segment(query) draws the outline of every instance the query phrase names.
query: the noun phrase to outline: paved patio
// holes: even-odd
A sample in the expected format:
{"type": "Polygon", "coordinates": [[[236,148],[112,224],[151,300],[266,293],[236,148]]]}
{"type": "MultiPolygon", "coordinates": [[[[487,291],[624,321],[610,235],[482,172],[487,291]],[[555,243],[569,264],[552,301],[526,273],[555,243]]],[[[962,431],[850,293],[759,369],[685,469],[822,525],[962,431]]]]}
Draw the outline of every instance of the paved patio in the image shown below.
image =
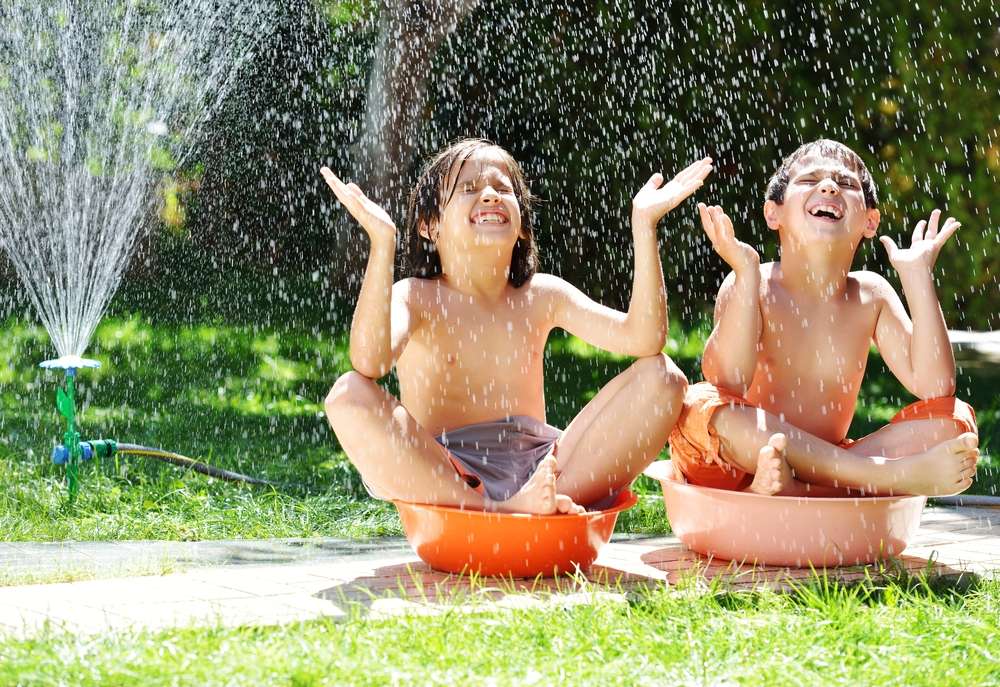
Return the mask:
{"type": "MultiPolygon", "coordinates": [[[[420,561],[402,539],[348,541],[327,539],[199,542],[116,542],[102,543],[0,544],[0,566],[10,580],[22,575],[98,575],[103,579],[0,587],[0,632],[26,637],[50,630],[86,633],[145,628],[154,630],[184,625],[267,625],[354,614],[380,616],[401,613],[431,613],[458,606],[464,610],[588,602],[596,595],[625,603],[627,592],[641,585],[706,584],[713,580],[731,590],[762,588],[782,589],[814,574],[808,569],[751,566],[708,559],[690,552],[674,537],[647,538],[623,537],[609,543],[587,575],[539,580],[472,579],[433,571],[420,561]],[[175,570],[166,574],[107,577],[144,568],[148,571],[175,570]]],[[[925,508],[917,539],[893,565],[942,577],[996,576],[1000,568],[1000,508],[925,508]]],[[[877,566],[830,569],[828,576],[846,581],[882,574],[877,566]]]]}

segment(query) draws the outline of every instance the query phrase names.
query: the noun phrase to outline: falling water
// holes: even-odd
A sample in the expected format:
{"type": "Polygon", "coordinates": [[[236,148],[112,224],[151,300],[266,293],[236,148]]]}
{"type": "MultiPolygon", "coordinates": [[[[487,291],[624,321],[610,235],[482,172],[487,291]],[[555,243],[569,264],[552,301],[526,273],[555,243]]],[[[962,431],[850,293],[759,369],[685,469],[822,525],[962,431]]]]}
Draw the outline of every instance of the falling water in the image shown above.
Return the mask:
{"type": "Polygon", "coordinates": [[[8,0],[0,11],[0,209],[0,241],[60,355],[82,355],[122,275],[145,218],[157,199],[156,186],[188,155],[199,127],[224,98],[240,66],[250,57],[256,38],[268,28],[273,10],[267,3],[236,0],[168,0],[162,4],[129,0],[106,2],[71,0],[8,0]]]}

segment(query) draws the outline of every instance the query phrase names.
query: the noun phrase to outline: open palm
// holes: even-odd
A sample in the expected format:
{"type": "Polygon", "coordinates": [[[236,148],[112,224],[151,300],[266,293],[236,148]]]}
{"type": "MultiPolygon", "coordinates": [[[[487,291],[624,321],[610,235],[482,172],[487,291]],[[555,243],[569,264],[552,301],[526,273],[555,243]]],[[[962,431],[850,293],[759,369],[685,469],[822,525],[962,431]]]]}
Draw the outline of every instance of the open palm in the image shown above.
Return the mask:
{"type": "Polygon", "coordinates": [[[378,242],[395,242],[396,228],[391,218],[383,208],[367,197],[361,189],[354,183],[346,184],[341,180],[327,167],[322,167],[321,172],[325,180],[338,199],[369,235],[373,243],[378,242]]]}
{"type": "Polygon", "coordinates": [[[677,206],[703,184],[704,180],[712,170],[712,159],[707,157],[692,164],[680,172],[668,184],[663,184],[663,175],[655,173],[633,198],[632,211],[633,222],[654,225],[668,212],[677,206]]]}
{"type": "Polygon", "coordinates": [[[916,226],[912,234],[910,248],[899,248],[891,238],[887,236],[880,237],[880,241],[886,249],[891,264],[899,271],[919,267],[932,270],[941,249],[947,240],[962,225],[952,217],[947,218],[943,226],[939,229],[940,218],[942,213],[938,208],[931,213],[929,220],[921,220],[916,226]]]}

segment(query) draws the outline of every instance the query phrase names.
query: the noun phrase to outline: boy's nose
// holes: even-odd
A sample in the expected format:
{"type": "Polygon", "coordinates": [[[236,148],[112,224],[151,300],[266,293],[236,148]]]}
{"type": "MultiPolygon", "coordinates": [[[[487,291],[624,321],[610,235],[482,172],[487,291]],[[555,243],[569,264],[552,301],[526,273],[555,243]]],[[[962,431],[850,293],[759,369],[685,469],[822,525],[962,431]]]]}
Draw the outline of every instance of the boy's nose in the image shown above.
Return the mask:
{"type": "Polygon", "coordinates": [[[820,184],[819,189],[822,194],[827,195],[839,195],[839,185],[831,179],[825,179],[820,184]]]}
{"type": "Polygon", "coordinates": [[[501,199],[500,195],[491,186],[487,185],[483,190],[481,196],[481,200],[486,203],[499,203],[501,199]]]}

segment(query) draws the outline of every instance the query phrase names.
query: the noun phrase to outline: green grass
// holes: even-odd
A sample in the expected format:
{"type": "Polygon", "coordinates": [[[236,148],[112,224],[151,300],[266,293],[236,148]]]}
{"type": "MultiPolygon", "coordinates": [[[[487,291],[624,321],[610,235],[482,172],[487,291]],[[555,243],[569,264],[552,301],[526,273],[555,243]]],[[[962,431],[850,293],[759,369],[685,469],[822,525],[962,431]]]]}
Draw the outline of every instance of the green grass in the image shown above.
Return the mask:
{"type": "Polygon", "coordinates": [[[681,685],[909,685],[959,686],[1000,684],[1000,583],[986,580],[961,589],[906,579],[845,587],[819,578],[788,594],[765,592],[745,593],[661,588],[632,595],[627,604],[596,596],[588,603],[568,605],[563,599],[525,610],[468,612],[456,610],[432,616],[411,615],[378,620],[358,614],[343,622],[320,621],[269,628],[191,629],[82,636],[54,631],[26,642],[0,638],[0,683],[15,685],[294,685],[477,684],[522,685],[564,684],[681,685]]]}
{"type": "MultiPolygon", "coordinates": [[[[79,378],[83,438],[110,438],[164,448],[283,485],[276,489],[234,485],[141,457],[82,466],[81,494],[74,509],[67,509],[62,469],[49,463],[49,453],[63,431],[53,400],[62,376],[37,369],[37,363],[53,355],[43,329],[16,318],[0,323],[0,328],[0,430],[0,540],[196,539],[324,536],[351,537],[402,534],[392,506],[369,499],[322,416],[321,402],[333,380],[348,368],[345,333],[329,327],[298,328],[246,323],[154,324],[138,316],[108,318],[98,330],[88,354],[104,362],[102,369],[82,371],[79,378]]],[[[604,383],[628,365],[630,360],[598,351],[575,339],[555,336],[546,352],[546,388],[550,423],[564,427],[604,383]]],[[[907,396],[876,359],[872,362],[852,436],[857,436],[882,425],[907,396]]],[[[998,403],[990,376],[960,379],[960,392],[978,408],[984,448],[996,441],[998,403]]],[[[661,502],[648,498],[620,518],[618,531],[658,534],[668,531],[661,502]]],[[[696,379],[705,330],[682,332],[675,323],[668,351],[691,379],[696,379]]],[[[1000,479],[986,459],[979,491],[995,492],[1000,479]]],[[[641,477],[634,488],[642,495],[657,495],[658,485],[641,477]]]]}

